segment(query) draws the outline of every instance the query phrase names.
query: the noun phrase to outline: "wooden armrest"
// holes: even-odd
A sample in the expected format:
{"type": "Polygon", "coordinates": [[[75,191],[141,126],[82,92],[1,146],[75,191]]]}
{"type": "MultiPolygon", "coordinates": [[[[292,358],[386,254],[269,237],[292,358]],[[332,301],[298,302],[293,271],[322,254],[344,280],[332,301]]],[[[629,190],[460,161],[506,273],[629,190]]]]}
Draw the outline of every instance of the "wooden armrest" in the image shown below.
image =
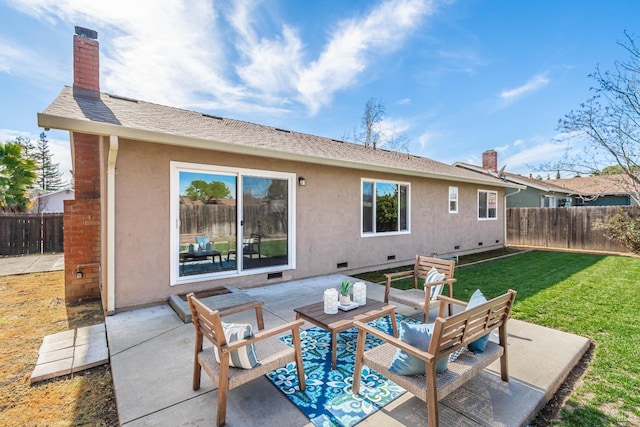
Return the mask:
{"type": "Polygon", "coordinates": [[[272,336],[277,335],[290,330],[295,333],[295,329],[299,329],[304,323],[303,319],[299,319],[267,330],[262,330],[254,334],[254,337],[246,338],[232,342],[225,348],[229,351],[254,343],[258,341],[263,340],[272,336]]]}
{"type": "Polygon", "coordinates": [[[468,303],[463,301],[459,300],[443,295],[438,295],[436,299],[441,300],[441,306],[444,302],[444,304],[455,304],[460,305],[466,307],[468,303]]]}
{"type": "Polygon", "coordinates": [[[387,279],[409,275],[413,275],[414,271],[412,270],[410,271],[409,271],[390,273],[384,274],[384,275],[387,279]]]}
{"type": "Polygon", "coordinates": [[[399,339],[367,324],[356,320],[353,325],[359,328],[359,333],[368,333],[380,339],[385,342],[403,350],[406,352],[411,354],[426,362],[434,358],[434,356],[428,352],[422,351],[406,343],[399,339]]]}

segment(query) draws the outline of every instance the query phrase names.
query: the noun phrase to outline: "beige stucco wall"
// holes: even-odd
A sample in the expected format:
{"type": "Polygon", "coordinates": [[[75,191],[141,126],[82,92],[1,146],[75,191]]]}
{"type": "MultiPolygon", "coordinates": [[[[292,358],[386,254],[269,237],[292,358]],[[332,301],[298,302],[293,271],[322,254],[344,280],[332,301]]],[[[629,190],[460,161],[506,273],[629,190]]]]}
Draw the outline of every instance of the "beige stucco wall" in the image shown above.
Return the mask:
{"type": "Polygon", "coordinates": [[[127,140],[120,140],[116,169],[116,232],[115,269],[116,309],[164,301],[169,295],[227,285],[247,287],[268,283],[267,272],[210,281],[170,286],[170,161],[176,161],[286,172],[304,176],[307,182],[305,187],[296,186],[296,270],[283,271],[282,281],[327,274],[391,266],[411,262],[417,253],[426,254],[468,253],[504,246],[503,191],[497,188],[483,187],[487,190],[498,190],[498,219],[490,221],[477,221],[477,186],[473,185],[356,170],[178,147],[127,140]],[[362,177],[384,180],[402,181],[411,183],[411,233],[391,236],[360,237],[360,189],[362,177]],[[448,188],[451,184],[459,187],[459,214],[448,214],[448,188]],[[348,262],[348,268],[338,269],[336,264],[348,262]],[[387,261],[393,254],[397,261],[387,261]]]}

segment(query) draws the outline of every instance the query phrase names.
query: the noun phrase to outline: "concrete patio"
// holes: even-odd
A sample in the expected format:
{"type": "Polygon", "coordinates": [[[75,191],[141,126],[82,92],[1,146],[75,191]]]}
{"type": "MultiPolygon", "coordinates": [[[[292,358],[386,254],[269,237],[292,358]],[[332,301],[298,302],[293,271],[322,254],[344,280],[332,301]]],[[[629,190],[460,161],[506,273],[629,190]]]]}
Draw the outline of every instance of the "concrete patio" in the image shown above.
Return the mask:
{"type": "MultiPolygon", "coordinates": [[[[184,323],[168,304],[114,314],[106,318],[107,334],[120,423],[124,426],[215,426],[217,392],[209,378],[203,374],[201,389],[194,393],[191,386],[194,337],[193,325],[184,323]]],[[[503,383],[499,376],[499,367],[496,363],[440,402],[440,422],[442,426],[522,426],[530,422],[556,391],[566,376],[589,348],[589,341],[585,338],[512,319],[508,324],[510,383],[503,383]]],[[[227,426],[277,425],[281,427],[314,425],[265,376],[229,392],[227,426]]],[[[355,280],[341,275],[334,275],[244,290],[248,296],[265,301],[263,310],[265,327],[269,328],[295,319],[293,308],[321,300],[324,289],[337,286],[341,280],[355,280]]],[[[427,425],[426,405],[408,392],[361,422],[359,426],[404,426],[427,425]]],[[[250,322],[255,326],[255,311],[250,311],[224,318],[228,321],[250,322]]],[[[367,296],[382,301],[384,287],[368,283],[367,296]]],[[[398,306],[398,313],[419,318],[421,314],[407,307],[398,306]]]]}

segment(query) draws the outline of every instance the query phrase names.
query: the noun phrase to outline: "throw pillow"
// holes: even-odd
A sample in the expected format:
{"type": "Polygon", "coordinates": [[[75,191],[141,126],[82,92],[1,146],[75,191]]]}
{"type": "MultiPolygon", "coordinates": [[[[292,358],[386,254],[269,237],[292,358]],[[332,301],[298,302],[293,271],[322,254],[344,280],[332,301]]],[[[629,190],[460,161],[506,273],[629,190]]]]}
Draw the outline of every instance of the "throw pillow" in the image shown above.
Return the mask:
{"type": "MultiPolygon", "coordinates": [[[[229,366],[238,368],[251,369],[259,364],[255,350],[255,346],[253,343],[230,352],[229,366]]],[[[239,340],[243,338],[248,338],[253,337],[252,328],[250,324],[234,324],[222,322],[223,329],[226,340],[228,344],[239,340]]],[[[214,346],[214,353],[216,361],[220,364],[220,357],[217,347],[214,346]]]]}
{"type": "MultiPolygon", "coordinates": [[[[423,351],[427,351],[430,343],[434,326],[435,325],[431,324],[400,322],[400,339],[404,342],[423,351]]],[[[398,348],[395,355],[389,370],[400,375],[423,375],[426,373],[424,361],[398,348]]],[[[444,373],[447,369],[448,357],[444,357],[436,362],[436,374],[444,373]]]]}
{"type": "MultiPolygon", "coordinates": [[[[437,282],[444,281],[446,276],[442,273],[439,273],[435,267],[432,267],[426,276],[425,283],[432,283],[437,282]]],[[[444,284],[440,284],[430,288],[430,299],[433,299],[442,292],[444,284]]],[[[425,293],[427,289],[425,285],[425,293]]]]}
{"type": "MultiPolygon", "coordinates": [[[[474,353],[482,353],[486,348],[487,343],[489,339],[489,334],[487,334],[468,344],[467,348],[474,353]]],[[[481,304],[487,301],[480,289],[477,289],[474,293],[470,299],[468,304],[466,308],[468,310],[481,304]]]]}

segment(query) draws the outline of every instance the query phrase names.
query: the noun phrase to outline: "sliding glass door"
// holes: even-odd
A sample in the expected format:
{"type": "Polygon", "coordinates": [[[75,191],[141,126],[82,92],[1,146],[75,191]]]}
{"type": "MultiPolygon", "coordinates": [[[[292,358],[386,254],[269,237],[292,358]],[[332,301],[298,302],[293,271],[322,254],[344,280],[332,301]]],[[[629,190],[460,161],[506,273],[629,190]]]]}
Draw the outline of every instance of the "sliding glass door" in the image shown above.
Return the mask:
{"type": "Polygon", "coordinates": [[[263,269],[275,269],[292,268],[294,263],[291,256],[293,245],[291,233],[294,174],[172,162],[172,197],[175,208],[172,212],[172,223],[177,225],[176,231],[172,234],[173,284],[211,277],[220,277],[263,269]]]}

